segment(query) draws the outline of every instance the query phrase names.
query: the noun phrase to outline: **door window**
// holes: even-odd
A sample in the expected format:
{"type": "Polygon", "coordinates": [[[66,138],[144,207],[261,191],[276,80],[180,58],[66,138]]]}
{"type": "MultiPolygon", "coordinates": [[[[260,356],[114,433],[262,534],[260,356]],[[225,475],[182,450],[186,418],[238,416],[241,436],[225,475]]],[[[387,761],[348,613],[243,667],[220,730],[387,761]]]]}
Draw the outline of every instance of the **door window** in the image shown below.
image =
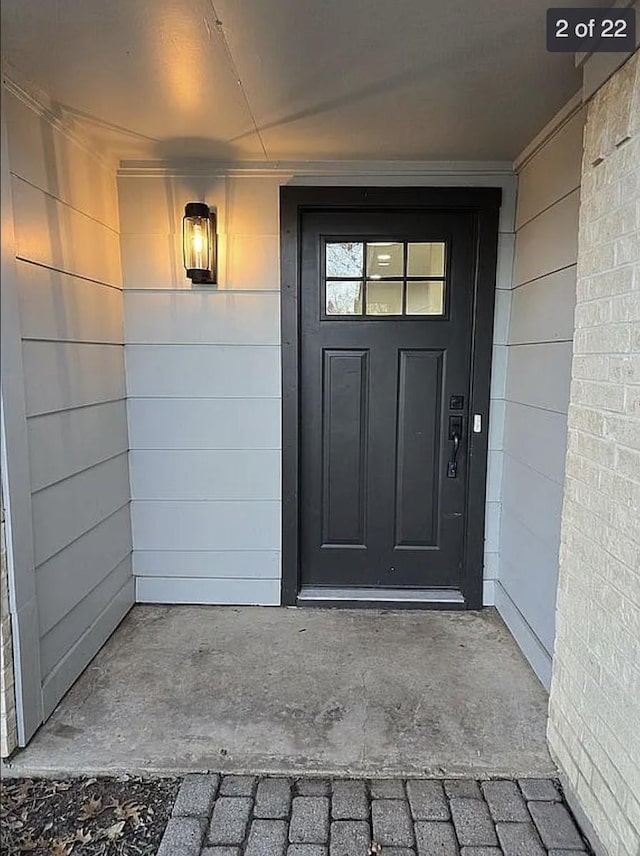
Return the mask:
{"type": "Polygon", "coordinates": [[[444,317],[446,304],[446,243],[441,241],[410,242],[409,241],[327,241],[325,245],[324,264],[324,307],[326,317],[378,317],[419,316],[444,317]]]}

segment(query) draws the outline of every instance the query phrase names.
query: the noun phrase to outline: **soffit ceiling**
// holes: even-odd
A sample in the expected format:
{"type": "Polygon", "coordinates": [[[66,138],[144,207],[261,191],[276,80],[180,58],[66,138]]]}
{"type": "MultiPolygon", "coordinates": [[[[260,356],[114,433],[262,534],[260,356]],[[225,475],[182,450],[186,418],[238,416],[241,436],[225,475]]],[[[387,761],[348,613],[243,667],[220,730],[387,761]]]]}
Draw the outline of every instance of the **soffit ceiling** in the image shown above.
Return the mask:
{"type": "MultiPolygon", "coordinates": [[[[260,0],[2,0],[3,52],[10,73],[49,94],[54,109],[122,158],[208,158],[218,160],[341,160],[345,159],[406,160],[511,160],[581,86],[572,55],[545,52],[545,15],[549,0],[260,0]]],[[[580,6],[584,0],[563,0],[563,6],[580,6]]],[[[590,4],[608,7],[608,0],[590,4]]]]}

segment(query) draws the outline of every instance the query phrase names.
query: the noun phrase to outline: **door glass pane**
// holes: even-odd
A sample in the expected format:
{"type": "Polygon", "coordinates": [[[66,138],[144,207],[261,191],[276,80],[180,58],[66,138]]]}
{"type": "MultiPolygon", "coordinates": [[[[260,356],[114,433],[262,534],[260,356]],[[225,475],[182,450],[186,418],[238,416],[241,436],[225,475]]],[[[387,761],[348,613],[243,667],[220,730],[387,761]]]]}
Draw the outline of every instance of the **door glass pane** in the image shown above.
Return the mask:
{"type": "Polygon", "coordinates": [[[339,243],[326,243],[326,273],[327,277],[361,277],[363,273],[363,244],[356,242],[343,242],[339,243]]]}
{"type": "Polygon", "coordinates": [[[379,242],[367,243],[367,277],[376,278],[403,276],[404,272],[404,245],[400,243],[379,242]]]}
{"type": "Polygon", "coordinates": [[[415,281],[407,283],[407,298],[406,313],[409,315],[443,315],[444,311],[444,281],[415,281]]]}
{"type": "Polygon", "coordinates": [[[402,315],[402,289],[403,283],[398,281],[394,282],[386,282],[371,281],[367,282],[366,313],[369,315],[402,315]]]}
{"type": "Polygon", "coordinates": [[[444,276],[445,246],[444,242],[439,242],[435,243],[408,243],[408,259],[407,272],[408,276],[444,276]]]}
{"type": "Polygon", "coordinates": [[[328,281],[326,284],[326,315],[361,315],[363,306],[362,303],[362,281],[344,281],[332,282],[328,281]]]}

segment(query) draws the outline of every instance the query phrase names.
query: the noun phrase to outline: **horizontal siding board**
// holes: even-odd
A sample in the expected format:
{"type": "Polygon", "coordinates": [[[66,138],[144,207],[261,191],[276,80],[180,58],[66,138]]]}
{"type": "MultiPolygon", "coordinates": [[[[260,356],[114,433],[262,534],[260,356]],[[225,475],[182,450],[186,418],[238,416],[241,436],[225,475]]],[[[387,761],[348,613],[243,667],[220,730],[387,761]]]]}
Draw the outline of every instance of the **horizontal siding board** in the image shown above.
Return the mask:
{"type": "Polygon", "coordinates": [[[30,418],[27,423],[32,491],[37,491],[128,450],[126,407],[124,401],[112,402],[30,418]]]}
{"type": "Polygon", "coordinates": [[[279,236],[279,189],[282,182],[282,178],[244,178],[240,177],[227,179],[227,208],[226,233],[244,235],[279,236]]]}
{"type": "Polygon", "coordinates": [[[499,580],[495,580],[494,601],[499,614],[544,687],[549,691],[551,682],[552,662],[552,656],[543,646],[522,615],[516,604],[505,590],[499,580]]]}
{"type": "Polygon", "coordinates": [[[191,175],[189,176],[165,176],[160,179],[151,178],[144,176],[119,176],[117,180],[120,217],[120,230],[123,235],[143,233],[149,235],[181,234],[185,204],[192,201],[204,201],[216,211],[219,232],[225,230],[225,205],[227,181],[226,177],[208,175],[191,175]]]}
{"type": "Polygon", "coordinates": [[[171,550],[216,550],[253,549],[280,550],[280,502],[272,501],[238,502],[133,501],[131,506],[133,527],[134,549],[171,550]]]}
{"type": "Polygon", "coordinates": [[[40,565],[128,503],[130,494],[128,472],[127,455],[121,455],[34,494],[32,498],[32,506],[34,525],[34,544],[36,565],[40,565]]]}
{"type": "Polygon", "coordinates": [[[125,294],[126,339],[128,343],[171,344],[201,344],[280,345],[280,302],[278,293],[236,293],[219,290],[189,291],[164,293],[155,291],[147,293],[136,292],[125,294]]]}
{"type": "Polygon", "coordinates": [[[565,269],[546,276],[515,289],[513,293],[509,339],[510,344],[549,342],[559,340],[572,341],[574,331],[574,317],[576,298],[576,267],[572,266],[565,269]]]}
{"type": "Polygon", "coordinates": [[[505,435],[504,448],[506,453],[560,485],[564,483],[564,474],[567,439],[567,419],[566,415],[514,403],[507,402],[505,416],[505,435]]]}
{"type": "Polygon", "coordinates": [[[71,139],[13,95],[3,90],[3,100],[7,112],[10,170],[18,176],[117,231],[118,227],[118,208],[116,184],[113,170],[99,160],[89,151],[71,139]]]}
{"type": "Polygon", "coordinates": [[[129,396],[200,398],[230,397],[235,398],[258,397],[278,397],[280,393],[280,348],[276,346],[236,346],[200,345],[194,346],[148,345],[126,345],[125,350],[129,396]]]}
{"type": "Polygon", "coordinates": [[[207,551],[183,550],[137,550],[134,554],[134,572],[135,576],[154,577],[170,577],[224,579],[280,579],[280,553],[275,550],[240,550],[211,550],[207,551]]]}
{"type": "Polygon", "coordinates": [[[18,260],[17,265],[23,338],[29,338],[70,341],[106,342],[120,344],[124,343],[122,291],[40,266],[18,260]]]}
{"type": "Polygon", "coordinates": [[[45,635],[59,622],[130,554],[132,543],[129,507],[124,506],[37,568],[36,583],[40,607],[39,615],[41,635],[45,635]]]}
{"type": "Polygon", "coordinates": [[[130,449],[279,449],[281,445],[281,403],[279,399],[248,398],[244,399],[143,399],[129,398],[127,402],[130,449]]]}
{"type": "Polygon", "coordinates": [[[563,268],[576,264],[577,256],[579,197],[579,190],[575,190],[525,225],[518,232],[516,238],[516,254],[514,268],[514,284],[519,285],[563,268]]]}
{"type": "Polygon", "coordinates": [[[178,288],[191,289],[191,282],[187,279],[182,260],[182,241],[181,234],[170,234],[147,235],[135,234],[121,234],[120,241],[122,264],[123,286],[125,290],[129,288],[142,289],[178,288]]]}
{"type": "Polygon", "coordinates": [[[584,107],[570,119],[533,157],[518,174],[518,199],[516,225],[518,229],[525,223],[556,202],[580,186],[584,123],[585,116],[584,107]]]}
{"type": "Polygon", "coordinates": [[[113,230],[14,176],[12,182],[14,209],[14,225],[17,257],[61,271],[120,287],[122,283],[118,234],[113,230]]]}
{"type": "Polygon", "coordinates": [[[261,580],[165,578],[139,577],[136,581],[136,602],[149,603],[211,604],[228,605],[280,605],[280,580],[261,580]]]}
{"type": "Polygon", "coordinates": [[[568,412],[572,349],[572,343],[559,342],[555,343],[524,345],[510,348],[509,359],[509,368],[506,387],[506,400],[527,404],[561,413],[568,412]]]}
{"type": "Polygon", "coordinates": [[[133,500],[280,500],[280,452],[276,450],[180,450],[150,451],[136,450],[130,454],[130,478],[133,500]]]}
{"type": "Polygon", "coordinates": [[[135,591],[134,582],[131,578],[110,601],[103,611],[94,620],[71,649],[46,678],[43,684],[42,693],[45,719],[51,714],[60,700],[82,672],[89,664],[124,618],[135,602],[135,591]]]}
{"type": "Polygon", "coordinates": [[[550,548],[542,541],[536,537],[516,518],[503,508],[502,533],[501,566],[500,582],[519,609],[525,619],[546,650],[552,653],[555,629],[555,606],[558,571],[558,551],[550,548]]]}
{"type": "Polygon", "coordinates": [[[558,550],[560,542],[560,524],[563,495],[563,486],[527,466],[505,453],[504,458],[502,489],[502,499],[504,508],[510,516],[516,518],[553,550],[558,550]]]}
{"type": "Polygon", "coordinates": [[[87,629],[124,587],[131,582],[133,577],[130,553],[114,568],[56,624],[42,636],[40,648],[41,665],[43,677],[46,677],[69,652],[87,629]]]}
{"type": "Polygon", "coordinates": [[[31,416],[93,404],[125,398],[124,361],[123,346],[54,342],[24,341],[23,348],[27,415],[31,416]]]}
{"type": "Polygon", "coordinates": [[[225,287],[231,289],[280,289],[280,264],[279,260],[280,240],[278,234],[265,236],[231,234],[226,237],[226,268],[224,282],[225,287]]]}

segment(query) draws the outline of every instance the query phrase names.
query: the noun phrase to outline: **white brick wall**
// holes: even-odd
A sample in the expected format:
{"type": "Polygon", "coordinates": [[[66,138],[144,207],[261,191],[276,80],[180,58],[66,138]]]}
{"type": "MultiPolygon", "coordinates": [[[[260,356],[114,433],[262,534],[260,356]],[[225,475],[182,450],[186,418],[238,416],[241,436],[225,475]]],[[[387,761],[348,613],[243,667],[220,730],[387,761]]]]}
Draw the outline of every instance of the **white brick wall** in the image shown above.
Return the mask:
{"type": "Polygon", "coordinates": [[[8,594],[8,577],[6,555],[4,505],[0,493],[0,550],[1,554],[0,569],[0,757],[4,758],[8,757],[17,745],[12,644],[8,594]]]}
{"type": "Polygon", "coordinates": [[[563,506],[556,636],[548,731],[551,749],[577,800],[609,856],[638,856],[640,849],[640,62],[637,52],[596,94],[588,107],[582,181],[575,341],[569,414],[565,497],[563,506]]]}

